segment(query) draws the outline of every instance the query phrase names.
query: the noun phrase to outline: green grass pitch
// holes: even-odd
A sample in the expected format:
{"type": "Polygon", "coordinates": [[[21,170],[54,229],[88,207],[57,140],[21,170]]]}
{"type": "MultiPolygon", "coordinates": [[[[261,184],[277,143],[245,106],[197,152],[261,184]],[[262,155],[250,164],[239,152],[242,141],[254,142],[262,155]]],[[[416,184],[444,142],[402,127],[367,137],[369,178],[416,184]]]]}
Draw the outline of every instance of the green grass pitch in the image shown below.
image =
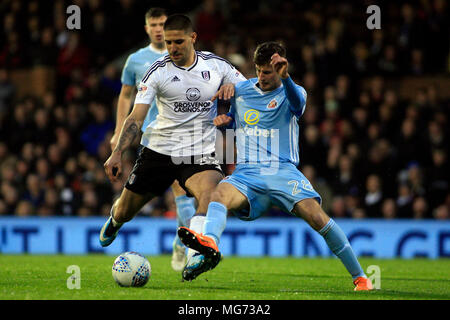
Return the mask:
{"type": "Polygon", "coordinates": [[[423,259],[414,259],[408,260],[359,258],[365,271],[369,265],[378,265],[381,271],[380,278],[381,289],[370,292],[354,292],[351,279],[339,260],[334,258],[255,258],[227,257],[213,270],[203,274],[191,282],[182,282],[180,273],[173,271],[170,266],[170,256],[146,256],[152,265],[152,274],[148,283],[142,288],[121,288],[114,281],[111,274],[111,268],[115,257],[106,255],[67,256],[62,255],[0,255],[0,300],[140,300],[332,300],[368,300],[443,300],[450,300],[450,259],[431,260],[423,259]],[[71,274],[66,271],[70,265],[79,265],[81,276],[80,289],[68,289],[67,281],[71,274]]]}

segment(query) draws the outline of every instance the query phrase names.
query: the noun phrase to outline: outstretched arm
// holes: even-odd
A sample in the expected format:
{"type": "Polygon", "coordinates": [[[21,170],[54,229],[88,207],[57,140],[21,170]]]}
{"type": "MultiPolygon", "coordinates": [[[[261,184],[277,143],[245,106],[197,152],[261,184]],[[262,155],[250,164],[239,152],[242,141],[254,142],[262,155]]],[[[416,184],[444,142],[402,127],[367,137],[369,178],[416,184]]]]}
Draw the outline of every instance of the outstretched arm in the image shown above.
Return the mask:
{"type": "Polygon", "coordinates": [[[218,98],[222,100],[229,100],[234,96],[235,88],[234,84],[232,83],[226,83],[228,84],[223,84],[216,93],[211,99],[212,102],[218,98]]]}
{"type": "Polygon", "coordinates": [[[114,150],[117,144],[119,139],[120,131],[126,118],[130,111],[131,105],[131,99],[134,87],[130,85],[123,84],[119,95],[117,108],[116,115],[116,124],[114,134],[110,142],[111,150],[114,150]]]}
{"type": "Polygon", "coordinates": [[[139,134],[149,108],[149,104],[135,104],[132,111],[125,121],[121,129],[117,145],[108,159],[105,163],[104,166],[106,174],[112,182],[116,181],[120,175],[122,171],[122,165],[121,158],[123,151],[127,149],[131,145],[134,140],[139,134]]]}

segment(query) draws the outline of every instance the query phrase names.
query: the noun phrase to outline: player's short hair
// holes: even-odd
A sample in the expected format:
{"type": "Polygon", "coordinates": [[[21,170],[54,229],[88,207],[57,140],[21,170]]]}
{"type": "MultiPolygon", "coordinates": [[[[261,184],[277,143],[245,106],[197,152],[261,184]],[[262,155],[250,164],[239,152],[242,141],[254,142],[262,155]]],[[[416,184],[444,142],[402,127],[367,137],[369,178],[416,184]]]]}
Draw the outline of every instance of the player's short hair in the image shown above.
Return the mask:
{"type": "Polygon", "coordinates": [[[266,43],[259,44],[256,49],[254,53],[254,55],[253,62],[257,65],[261,66],[270,63],[271,59],[271,56],[276,53],[277,53],[282,57],[286,57],[286,50],[280,43],[276,42],[264,42],[266,43]]]}
{"type": "Polygon", "coordinates": [[[158,18],[164,16],[169,16],[164,8],[157,7],[153,7],[148,10],[145,15],[145,19],[147,22],[147,19],[152,18],[158,18]]]}
{"type": "Polygon", "coordinates": [[[193,25],[189,17],[185,15],[181,14],[173,14],[168,17],[164,25],[164,30],[183,30],[187,33],[193,32],[193,25]]]}

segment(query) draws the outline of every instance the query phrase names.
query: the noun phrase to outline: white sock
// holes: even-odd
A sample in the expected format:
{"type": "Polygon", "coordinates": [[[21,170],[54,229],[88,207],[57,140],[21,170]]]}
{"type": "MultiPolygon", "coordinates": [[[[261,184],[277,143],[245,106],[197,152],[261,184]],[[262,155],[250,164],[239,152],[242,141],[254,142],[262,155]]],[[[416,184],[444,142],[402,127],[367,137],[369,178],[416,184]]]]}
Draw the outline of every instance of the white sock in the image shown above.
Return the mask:
{"type": "MultiPolygon", "coordinates": [[[[203,229],[204,221],[205,223],[206,216],[195,216],[190,220],[190,224],[189,228],[194,231],[198,233],[201,233],[203,229]]],[[[189,259],[198,251],[189,248],[188,250],[187,259],[189,259]]]]}

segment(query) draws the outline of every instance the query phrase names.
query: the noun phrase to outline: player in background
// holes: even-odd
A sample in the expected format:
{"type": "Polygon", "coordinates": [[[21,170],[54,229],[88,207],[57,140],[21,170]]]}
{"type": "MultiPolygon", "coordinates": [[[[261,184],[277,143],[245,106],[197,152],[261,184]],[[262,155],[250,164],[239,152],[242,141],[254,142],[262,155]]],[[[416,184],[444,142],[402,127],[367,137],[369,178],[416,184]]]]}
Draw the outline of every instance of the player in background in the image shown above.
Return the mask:
{"type": "MultiPolygon", "coordinates": [[[[156,7],[148,10],[145,15],[145,31],[149,37],[150,43],[149,45],[138,50],[130,55],[127,60],[123,69],[121,78],[122,86],[118,101],[116,117],[116,124],[114,134],[110,142],[112,151],[116,147],[122,126],[131,109],[132,101],[135,91],[148,68],[158,59],[166,55],[167,51],[164,39],[163,27],[168,15],[165,9],[156,7]]],[[[176,180],[172,185],[172,189],[175,199],[177,218],[177,226],[189,226],[189,222],[195,213],[195,199],[187,197],[185,192],[179,185],[176,180]]],[[[173,243],[173,248],[171,264],[172,268],[176,271],[181,271],[185,265],[186,251],[184,246],[176,234],[173,243]]],[[[155,101],[153,102],[146,117],[141,130],[144,132],[147,125],[156,119],[158,112],[155,101]]]]}
{"type": "MultiPolygon", "coordinates": [[[[243,220],[253,220],[259,218],[273,203],[285,211],[303,219],[324,238],[329,248],[341,261],[351,275],[356,290],[372,290],[371,281],[366,276],[358,261],[346,236],[339,226],[320,208],[321,198],[304,175],[297,168],[299,161],[299,131],[298,120],[305,111],[307,92],[289,77],[285,48],[275,42],[267,42],[258,46],[254,54],[254,60],[257,77],[237,84],[235,88],[235,94],[231,101],[230,113],[216,117],[213,122],[218,126],[234,123],[236,127],[237,165],[235,171],[218,185],[212,195],[203,229],[201,234],[183,227],[178,229],[179,236],[185,245],[198,251],[206,257],[220,255],[217,245],[226,224],[227,210],[230,210],[243,220]]],[[[191,275],[198,274],[191,271],[191,275]]]]}
{"type": "MultiPolygon", "coordinates": [[[[158,112],[156,119],[148,124],[141,139],[142,149],[120,196],[112,206],[111,215],[100,232],[100,244],[107,247],[115,239],[121,226],[135,216],[146,202],[155,196],[162,195],[174,181],[178,179],[180,186],[197,200],[196,216],[191,219],[190,225],[192,229],[201,231],[210,199],[211,192],[222,178],[223,174],[215,154],[216,127],[212,123],[217,114],[217,102],[212,100],[213,96],[226,100],[234,93],[234,84],[246,79],[226,60],[208,52],[195,51],[194,46],[197,36],[188,17],[184,15],[173,15],[168,17],[164,25],[164,38],[169,54],[157,60],[147,71],[141,80],[133,109],[122,125],[117,145],[104,165],[107,176],[113,182],[117,180],[122,171],[121,154],[128,148],[139,133],[152,102],[156,101],[158,112]]],[[[191,260],[195,253],[191,249],[188,253],[188,265],[197,264],[201,262],[203,266],[209,266],[219,261],[206,261],[203,256],[197,255],[191,260]]]]}

